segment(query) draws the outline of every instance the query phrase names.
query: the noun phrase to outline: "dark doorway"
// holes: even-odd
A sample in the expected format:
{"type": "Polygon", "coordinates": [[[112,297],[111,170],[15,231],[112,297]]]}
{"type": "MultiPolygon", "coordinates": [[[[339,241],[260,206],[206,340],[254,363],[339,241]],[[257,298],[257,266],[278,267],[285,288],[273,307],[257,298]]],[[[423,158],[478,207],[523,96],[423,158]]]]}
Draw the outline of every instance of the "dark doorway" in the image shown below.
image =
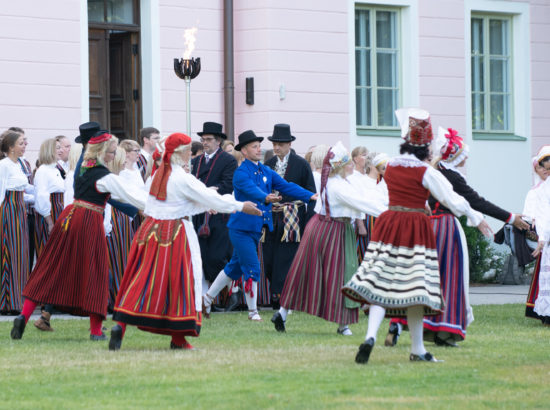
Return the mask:
{"type": "Polygon", "coordinates": [[[118,1],[127,5],[121,11],[113,10],[109,2],[101,0],[97,1],[89,0],[88,4],[89,16],[89,90],[90,120],[99,122],[103,128],[107,129],[120,139],[137,139],[137,135],[141,126],[140,76],[139,39],[139,25],[134,23],[138,21],[138,2],[134,0],[118,1]]]}

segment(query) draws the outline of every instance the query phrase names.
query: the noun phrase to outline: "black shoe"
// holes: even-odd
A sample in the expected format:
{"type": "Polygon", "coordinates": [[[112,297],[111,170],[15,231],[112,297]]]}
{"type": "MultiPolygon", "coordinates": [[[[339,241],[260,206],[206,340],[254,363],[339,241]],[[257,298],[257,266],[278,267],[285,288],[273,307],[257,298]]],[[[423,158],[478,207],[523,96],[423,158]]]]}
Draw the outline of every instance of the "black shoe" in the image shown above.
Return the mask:
{"type": "Polygon", "coordinates": [[[122,340],[123,334],[123,330],[121,326],[117,324],[111,330],[111,334],[109,342],[109,350],[115,351],[120,349],[121,347],[122,340]]]}
{"type": "Polygon", "coordinates": [[[176,350],[180,349],[185,350],[195,350],[195,349],[192,345],[187,342],[183,345],[178,345],[171,341],[170,344],[170,349],[176,350]]]}
{"type": "Polygon", "coordinates": [[[355,362],[359,364],[366,364],[368,361],[372,350],[374,346],[375,340],[372,338],[368,338],[365,342],[361,344],[355,358],[355,362]]]}
{"type": "Polygon", "coordinates": [[[271,298],[272,306],[273,310],[279,310],[280,308],[280,295],[275,295],[275,294],[271,296],[271,298]]]}
{"type": "Polygon", "coordinates": [[[281,314],[277,311],[273,316],[271,320],[275,327],[276,331],[281,332],[285,332],[286,330],[285,326],[285,322],[283,319],[281,314]]]}
{"type": "Polygon", "coordinates": [[[453,347],[457,348],[458,346],[453,339],[449,338],[447,339],[443,339],[436,335],[434,337],[434,343],[439,346],[449,347],[453,347]]]}
{"type": "Polygon", "coordinates": [[[434,357],[431,353],[427,352],[426,353],[422,355],[410,354],[410,358],[409,356],[410,361],[417,361],[436,362],[443,362],[443,360],[439,360],[434,357]]]}
{"type": "Polygon", "coordinates": [[[396,345],[398,341],[400,334],[399,329],[399,325],[396,323],[391,323],[385,341],[385,346],[387,346],[391,347],[396,345]]]}
{"type": "Polygon", "coordinates": [[[226,312],[229,312],[237,310],[239,308],[240,302],[242,299],[242,291],[239,289],[236,293],[232,293],[229,299],[225,309],[226,312]]]}
{"type": "Polygon", "coordinates": [[[103,333],[100,335],[90,335],[90,340],[95,341],[102,341],[107,340],[107,336],[103,333]]]}
{"type": "Polygon", "coordinates": [[[12,339],[16,340],[21,339],[25,329],[26,323],[24,315],[20,315],[15,318],[13,323],[13,327],[10,334],[12,339]]]}

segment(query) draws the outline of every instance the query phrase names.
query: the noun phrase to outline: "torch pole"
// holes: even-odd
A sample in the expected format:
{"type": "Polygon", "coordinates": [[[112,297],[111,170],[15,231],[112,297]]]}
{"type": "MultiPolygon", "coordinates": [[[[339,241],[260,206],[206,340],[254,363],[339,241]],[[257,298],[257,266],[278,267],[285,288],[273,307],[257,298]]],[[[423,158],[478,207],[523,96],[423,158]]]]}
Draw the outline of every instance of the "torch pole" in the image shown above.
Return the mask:
{"type": "Polygon", "coordinates": [[[190,99],[190,91],[191,79],[188,75],[184,80],[186,85],[186,105],[187,125],[187,135],[191,137],[191,120],[190,99]]]}

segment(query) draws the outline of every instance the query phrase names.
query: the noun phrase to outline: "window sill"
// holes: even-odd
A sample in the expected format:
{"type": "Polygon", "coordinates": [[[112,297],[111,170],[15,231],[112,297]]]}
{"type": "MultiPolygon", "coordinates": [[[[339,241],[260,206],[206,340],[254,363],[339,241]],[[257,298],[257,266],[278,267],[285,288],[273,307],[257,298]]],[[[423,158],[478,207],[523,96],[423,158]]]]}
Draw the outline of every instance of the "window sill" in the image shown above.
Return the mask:
{"type": "Polygon", "coordinates": [[[477,132],[473,132],[473,140],[481,140],[504,141],[526,141],[527,138],[511,133],[495,133],[477,132]]]}
{"type": "Polygon", "coordinates": [[[368,129],[358,128],[357,127],[356,132],[358,136],[372,136],[393,137],[401,137],[401,131],[399,130],[390,130],[372,129],[368,129]]]}

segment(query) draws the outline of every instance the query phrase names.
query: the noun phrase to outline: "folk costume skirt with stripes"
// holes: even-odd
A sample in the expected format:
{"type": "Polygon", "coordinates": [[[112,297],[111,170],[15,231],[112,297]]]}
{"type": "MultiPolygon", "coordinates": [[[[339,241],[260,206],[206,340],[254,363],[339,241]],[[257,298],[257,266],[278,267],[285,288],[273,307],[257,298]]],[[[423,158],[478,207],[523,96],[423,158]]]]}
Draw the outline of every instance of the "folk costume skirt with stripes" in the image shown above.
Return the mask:
{"type": "Polygon", "coordinates": [[[23,304],[22,291],[27,281],[29,274],[29,240],[27,222],[27,212],[24,201],[24,193],[21,191],[6,191],[4,200],[0,205],[0,226],[2,238],[1,259],[0,298],[0,312],[6,312],[21,311],[23,304]]]}
{"type": "Polygon", "coordinates": [[[88,316],[93,313],[105,318],[107,313],[108,291],[108,254],[103,223],[103,207],[78,200],[65,208],[56,222],[42,253],[38,259],[23,293],[24,297],[40,304],[53,304],[58,310],[79,316],[88,316]]]}
{"type": "Polygon", "coordinates": [[[195,268],[201,272],[200,248],[196,234],[191,223],[180,219],[170,220],[159,220],[149,217],[144,220],[134,238],[115,305],[113,319],[118,321],[137,326],[142,330],[154,333],[173,335],[199,336],[203,316],[197,306],[197,298],[201,297],[202,272],[195,278],[194,272],[195,268]]]}
{"type": "Polygon", "coordinates": [[[538,314],[534,312],[535,302],[538,296],[539,290],[539,278],[541,266],[541,255],[539,255],[536,261],[535,267],[530,286],[527,298],[525,316],[536,319],[542,319],[538,314]]]}
{"type": "Polygon", "coordinates": [[[362,221],[364,222],[367,234],[365,236],[359,235],[356,228],[357,247],[357,251],[358,265],[362,263],[371,237],[375,219],[373,216],[367,215],[366,214],[366,218],[362,221]]]}
{"type": "Polygon", "coordinates": [[[351,279],[341,290],[349,298],[361,303],[374,304],[386,308],[386,315],[392,317],[406,316],[408,307],[420,305],[424,307],[424,315],[439,315],[445,307],[441,294],[436,244],[430,220],[426,215],[420,212],[405,212],[388,210],[377,218],[372,237],[363,262],[351,279]]]}
{"type": "Polygon", "coordinates": [[[113,308],[126,265],[132,240],[135,232],[130,217],[112,206],[111,217],[112,231],[107,238],[107,242],[109,257],[109,310],[113,308]]]}
{"type": "Polygon", "coordinates": [[[286,279],[281,296],[280,303],[285,308],[300,311],[340,324],[349,324],[358,322],[358,304],[347,305],[340,289],[346,281],[346,270],[350,278],[357,266],[355,237],[353,228],[349,222],[340,221],[317,214],[311,218],[306,227],[297,252],[286,279]]]}
{"type": "MultiPolygon", "coordinates": [[[[35,210],[35,223],[34,238],[37,257],[41,257],[40,256],[49,237],[48,227],[45,218],[37,212],[35,210]]],[[[50,215],[54,223],[54,225],[64,208],[64,192],[56,192],[50,194],[50,198],[51,208],[50,215]]]]}

